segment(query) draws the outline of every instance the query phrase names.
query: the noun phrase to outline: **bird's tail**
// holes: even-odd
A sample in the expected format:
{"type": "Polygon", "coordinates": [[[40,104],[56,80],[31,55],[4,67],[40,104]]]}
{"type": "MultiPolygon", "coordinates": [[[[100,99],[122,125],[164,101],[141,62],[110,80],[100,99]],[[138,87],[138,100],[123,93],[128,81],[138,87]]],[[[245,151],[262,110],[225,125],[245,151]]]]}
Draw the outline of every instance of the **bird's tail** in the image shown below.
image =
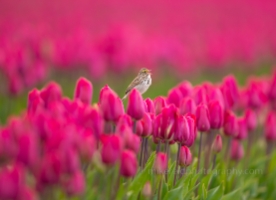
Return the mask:
{"type": "Polygon", "coordinates": [[[127,98],[128,94],[125,94],[121,100],[123,101],[123,100],[127,98]]]}

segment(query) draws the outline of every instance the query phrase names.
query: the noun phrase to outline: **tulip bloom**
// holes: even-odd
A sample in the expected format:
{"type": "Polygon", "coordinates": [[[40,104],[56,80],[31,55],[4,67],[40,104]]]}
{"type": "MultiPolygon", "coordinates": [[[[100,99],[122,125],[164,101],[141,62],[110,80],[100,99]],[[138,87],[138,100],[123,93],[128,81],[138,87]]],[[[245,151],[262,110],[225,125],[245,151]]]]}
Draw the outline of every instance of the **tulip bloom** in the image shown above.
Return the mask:
{"type": "Polygon", "coordinates": [[[242,144],[237,140],[233,140],[231,143],[231,156],[230,156],[232,160],[237,161],[239,161],[244,155],[244,150],[242,144]]]}
{"type": "Polygon", "coordinates": [[[138,165],[137,161],[136,156],[133,152],[128,150],[124,150],[122,153],[121,159],[120,172],[121,175],[127,178],[134,177],[137,171],[138,165]]]}
{"type": "Polygon", "coordinates": [[[221,86],[221,91],[223,95],[226,109],[230,109],[231,108],[235,105],[238,100],[239,97],[238,88],[235,77],[231,75],[226,77],[225,77],[221,86]]]}
{"type": "Polygon", "coordinates": [[[144,103],[145,101],[146,112],[151,113],[153,113],[154,115],[155,111],[154,104],[152,100],[149,98],[145,99],[144,103]]]}
{"type": "Polygon", "coordinates": [[[201,104],[197,107],[196,112],[196,121],[197,129],[202,132],[205,132],[209,130],[210,128],[210,118],[209,111],[206,105],[202,104],[201,104]]]}
{"type": "Polygon", "coordinates": [[[50,82],[46,87],[41,90],[40,95],[41,97],[44,101],[46,107],[48,107],[50,103],[57,101],[60,101],[62,97],[62,91],[61,86],[54,82],[50,82]]]}
{"type": "Polygon", "coordinates": [[[186,98],[182,99],[180,103],[179,110],[181,115],[184,115],[188,113],[195,114],[196,109],[196,105],[193,99],[188,97],[189,98],[186,98]]]}
{"type": "Polygon", "coordinates": [[[163,108],[167,106],[166,100],[165,97],[158,96],[160,97],[155,98],[154,102],[155,112],[156,115],[160,114],[163,108]]]}
{"type": "Polygon", "coordinates": [[[189,148],[185,146],[181,146],[180,150],[179,159],[179,164],[181,167],[185,167],[190,165],[192,162],[192,155],[189,148]]]}
{"type": "Polygon", "coordinates": [[[236,136],[236,135],[238,132],[238,123],[236,117],[233,112],[228,110],[228,111],[225,112],[224,119],[224,124],[223,129],[226,136],[236,136]]]}
{"type": "Polygon", "coordinates": [[[247,109],[245,113],[245,120],[247,124],[248,131],[252,131],[256,129],[257,125],[257,117],[256,112],[250,109],[247,109]]]}
{"type": "Polygon", "coordinates": [[[155,160],[154,165],[153,167],[156,174],[162,174],[166,172],[167,168],[167,154],[160,152],[158,153],[157,154],[155,160]]]}
{"type": "Polygon", "coordinates": [[[89,104],[88,105],[91,103],[93,92],[93,87],[90,81],[82,77],[83,78],[79,78],[76,85],[74,97],[75,100],[78,99],[85,104],[89,104]]]}
{"type": "Polygon", "coordinates": [[[102,135],[101,139],[102,143],[102,148],[101,152],[102,160],[105,164],[110,165],[114,165],[119,159],[121,155],[122,147],[122,143],[121,138],[117,135],[102,135]]]}
{"type": "Polygon", "coordinates": [[[131,116],[133,119],[138,120],[142,119],[143,116],[145,112],[145,108],[142,96],[141,95],[136,89],[134,89],[130,92],[129,97],[129,99],[127,109],[127,114],[131,116]]]}
{"type": "Polygon", "coordinates": [[[245,119],[246,118],[239,118],[238,121],[238,130],[237,134],[235,138],[239,140],[242,140],[247,138],[248,132],[247,123],[245,119]]]}
{"type": "Polygon", "coordinates": [[[64,183],[64,188],[67,194],[67,195],[72,196],[76,196],[82,195],[85,191],[85,177],[82,171],[77,171],[64,183]]]}
{"type": "Polygon", "coordinates": [[[212,145],[212,149],[214,153],[218,153],[221,152],[222,148],[222,139],[220,135],[218,134],[217,134],[214,140],[212,145]]]}
{"type": "Polygon", "coordinates": [[[275,127],[276,121],[276,114],[274,112],[270,112],[267,116],[265,123],[265,137],[267,141],[275,141],[276,139],[276,125],[275,127]]]}
{"type": "Polygon", "coordinates": [[[174,134],[173,138],[174,136],[174,141],[179,143],[181,144],[185,144],[186,142],[189,138],[191,133],[190,132],[189,126],[187,120],[185,116],[178,116],[178,118],[176,122],[176,125],[174,134]]]}
{"type": "Polygon", "coordinates": [[[178,88],[174,88],[170,90],[167,96],[168,96],[167,99],[168,106],[169,104],[173,104],[177,107],[179,107],[180,102],[183,97],[182,94],[178,88]]]}
{"type": "Polygon", "coordinates": [[[141,121],[142,129],[142,131],[140,136],[145,137],[147,137],[151,135],[153,131],[153,124],[152,119],[150,115],[151,114],[145,113],[141,121]]]}
{"type": "Polygon", "coordinates": [[[210,114],[210,125],[212,129],[220,129],[222,127],[223,123],[223,117],[224,117],[223,113],[223,109],[219,101],[218,100],[214,100],[214,101],[209,102],[208,106],[210,114]]]}
{"type": "Polygon", "coordinates": [[[123,115],[124,111],[124,108],[121,100],[113,91],[106,89],[102,94],[102,95],[100,103],[100,107],[102,112],[103,117],[107,122],[111,121],[116,122],[118,121],[121,115],[123,115]]]}

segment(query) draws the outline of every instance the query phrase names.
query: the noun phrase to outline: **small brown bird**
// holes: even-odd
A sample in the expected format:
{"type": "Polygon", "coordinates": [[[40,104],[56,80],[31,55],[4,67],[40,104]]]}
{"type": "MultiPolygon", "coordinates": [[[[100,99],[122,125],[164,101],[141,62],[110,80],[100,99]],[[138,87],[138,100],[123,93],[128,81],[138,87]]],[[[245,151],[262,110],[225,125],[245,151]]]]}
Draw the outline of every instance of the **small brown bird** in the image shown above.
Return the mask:
{"type": "Polygon", "coordinates": [[[151,73],[149,69],[143,68],[139,71],[139,72],[137,76],[130,84],[126,90],[124,97],[121,99],[123,100],[129,95],[130,91],[134,88],[136,89],[142,94],[147,91],[150,86],[152,82],[151,73]]]}

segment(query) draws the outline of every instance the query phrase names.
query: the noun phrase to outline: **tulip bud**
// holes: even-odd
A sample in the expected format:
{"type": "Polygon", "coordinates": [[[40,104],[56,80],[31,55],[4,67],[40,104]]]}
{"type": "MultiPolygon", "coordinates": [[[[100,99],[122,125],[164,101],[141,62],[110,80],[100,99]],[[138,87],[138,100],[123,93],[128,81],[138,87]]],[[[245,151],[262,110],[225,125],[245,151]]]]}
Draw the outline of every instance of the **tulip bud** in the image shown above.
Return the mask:
{"type": "Polygon", "coordinates": [[[185,146],[181,146],[179,156],[179,165],[183,167],[189,166],[192,162],[192,155],[189,148],[185,146]]]}
{"type": "Polygon", "coordinates": [[[272,79],[270,83],[269,88],[268,95],[271,101],[275,101],[276,99],[276,71],[274,71],[272,79]]]}
{"type": "Polygon", "coordinates": [[[223,123],[223,110],[221,105],[218,100],[214,100],[214,101],[209,102],[208,106],[210,114],[210,125],[212,129],[220,129],[222,127],[223,123]]]}
{"type": "Polygon", "coordinates": [[[100,90],[99,97],[99,103],[101,104],[102,101],[105,95],[105,93],[111,93],[115,95],[116,95],[114,91],[107,85],[106,85],[100,90]]]}
{"type": "Polygon", "coordinates": [[[231,159],[235,161],[239,161],[244,155],[244,151],[243,147],[238,140],[233,140],[231,143],[231,159]]]}
{"type": "Polygon", "coordinates": [[[222,139],[220,135],[218,134],[217,134],[214,140],[212,146],[212,151],[213,149],[214,153],[217,153],[221,152],[222,148],[222,139]]]}
{"type": "Polygon", "coordinates": [[[221,90],[224,97],[224,101],[225,103],[226,109],[229,109],[233,107],[238,100],[239,96],[238,89],[238,87],[234,76],[230,75],[230,76],[225,77],[221,86],[221,90]]]}
{"type": "Polygon", "coordinates": [[[156,174],[162,174],[166,172],[167,168],[167,155],[164,153],[160,152],[156,154],[156,156],[154,164],[154,170],[156,174]]]}
{"type": "Polygon", "coordinates": [[[209,101],[211,101],[215,100],[219,101],[220,105],[221,105],[223,110],[224,110],[225,106],[223,95],[220,89],[216,87],[215,88],[214,87],[210,93],[209,97],[209,101]]]}
{"type": "Polygon", "coordinates": [[[46,87],[41,90],[40,95],[43,100],[44,100],[46,108],[49,104],[56,101],[60,101],[62,97],[62,91],[60,85],[54,82],[50,82],[46,87]]]}
{"type": "Polygon", "coordinates": [[[117,122],[120,117],[124,112],[124,108],[121,100],[114,92],[108,89],[106,89],[102,94],[100,105],[103,117],[104,117],[105,121],[110,121],[117,122]]]}
{"type": "Polygon", "coordinates": [[[160,114],[163,108],[167,106],[167,104],[165,98],[166,97],[162,97],[161,96],[157,97],[154,101],[155,113],[156,115],[160,114]]]}
{"type": "Polygon", "coordinates": [[[145,108],[142,96],[141,95],[136,89],[134,89],[130,92],[129,97],[129,99],[127,108],[127,112],[132,118],[136,120],[140,120],[143,116],[145,112],[145,108]]]}
{"type": "Polygon", "coordinates": [[[28,113],[30,112],[34,113],[39,105],[42,107],[44,106],[44,103],[41,97],[40,98],[40,94],[39,90],[35,89],[33,89],[33,90],[29,92],[28,96],[28,100],[27,105],[28,113]]]}
{"type": "Polygon", "coordinates": [[[178,88],[174,88],[170,90],[167,96],[168,96],[167,99],[168,106],[169,104],[173,104],[177,107],[179,107],[180,101],[183,97],[182,94],[178,88]]]}
{"type": "Polygon", "coordinates": [[[257,117],[256,113],[252,110],[251,109],[247,109],[245,113],[245,118],[247,125],[248,131],[252,131],[256,129],[257,125],[257,117]]]}
{"type": "Polygon", "coordinates": [[[147,198],[150,198],[152,194],[152,189],[150,181],[147,181],[144,186],[142,191],[142,195],[147,198]]]}
{"type": "Polygon", "coordinates": [[[102,144],[102,148],[101,152],[102,160],[105,164],[110,165],[114,165],[119,159],[121,155],[122,147],[122,143],[121,138],[117,135],[102,135],[101,138],[102,144]]]}
{"type": "Polygon", "coordinates": [[[267,116],[265,123],[265,137],[267,141],[275,141],[276,139],[276,125],[275,127],[276,121],[276,115],[275,113],[271,111],[267,116]]]}
{"type": "Polygon", "coordinates": [[[88,111],[87,112],[83,114],[83,119],[82,126],[89,129],[90,130],[92,130],[93,134],[96,139],[99,139],[101,134],[103,133],[103,129],[104,123],[103,118],[100,112],[100,111],[95,108],[91,108],[93,109],[88,109],[88,111]]]}
{"type": "Polygon", "coordinates": [[[150,115],[151,114],[145,113],[143,119],[141,120],[142,128],[142,132],[140,136],[145,137],[147,137],[151,135],[153,131],[153,126],[152,119],[150,115]]]}
{"type": "Polygon", "coordinates": [[[182,97],[187,97],[191,96],[193,91],[193,87],[191,83],[187,81],[184,81],[177,86],[177,87],[181,93],[182,95],[182,97]]]}
{"type": "Polygon", "coordinates": [[[251,80],[247,89],[248,91],[249,98],[248,99],[248,104],[251,108],[256,109],[260,108],[266,101],[267,98],[262,89],[259,83],[255,80],[251,80]]]}
{"type": "Polygon", "coordinates": [[[224,125],[223,129],[226,136],[236,136],[236,135],[238,132],[238,125],[236,117],[233,113],[233,112],[228,110],[228,111],[225,112],[224,119],[224,125]]]}
{"type": "Polygon", "coordinates": [[[195,88],[194,91],[194,98],[196,105],[205,104],[207,104],[208,100],[207,97],[207,92],[205,88],[201,86],[199,86],[195,88]]]}
{"type": "Polygon", "coordinates": [[[121,116],[118,121],[117,126],[118,127],[120,127],[120,125],[125,124],[130,127],[134,126],[133,125],[133,124],[132,120],[130,116],[126,114],[125,114],[121,115],[121,116]]]}
{"type": "Polygon", "coordinates": [[[197,107],[196,112],[196,121],[197,129],[202,132],[205,132],[209,130],[210,128],[210,120],[209,111],[206,105],[202,104],[201,104],[197,107]]]}
{"type": "Polygon", "coordinates": [[[239,118],[238,121],[238,130],[237,134],[235,138],[239,140],[243,140],[243,139],[247,138],[248,133],[247,124],[244,118],[239,118]]]}
{"type": "Polygon", "coordinates": [[[154,115],[155,111],[154,104],[152,100],[148,98],[143,102],[145,102],[146,110],[146,112],[151,113],[153,113],[154,115]]]}
{"type": "Polygon", "coordinates": [[[186,147],[191,147],[193,144],[197,136],[196,124],[195,123],[195,118],[194,118],[191,116],[187,115],[186,117],[189,128],[189,137],[185,143],[182,145],[188,146],[186,147]]]}
{"type": "Polygon", "coordinates": [[[22,169],[17,166],[12,166],[10,167],[1,169],[0,174],[0,199],[17,199],[20,194],[21,188],[24,184],[23,179],[24,181],[24,171],[22,171],[22,169]]]}
{"type": "Polygon", "coordinates": [[[160,135],[161,139],[168,140],[170,140],[175,130],[176,123],[175,123],[177,119],[177,109],[174,105],[170,105],[162,110],[161,117],[161,126],[160,135]]]}
{"type": "Polygon", "coordinates": [[[196,105],[193,99],[188,97],[189,98],[186,98],[182,99],[180,103],[179,110],[181,115],[184,115],[188,113],[195,114],[196,109],[196,105]]]}
{"type": "Polygon", "coordinates": [[[182,116],[178,116],[177,123],[176,121],[176,126],[174,136],[174,141],[180,143],[180,144],[184,144],[189,138],[190,136],[190,132],[188,123],[186,117],[182,116]]]}
{"type": "Polygon", "coordinates": [[[136,156],[133,152],[128,150],[124,150],[122,153],[120,169],[120,174],[125,177],[127,178],[134,177],[137,171],[137,167],[138,167],[136,156]]]}
{"type": "Polygon", "coordinates": [[[89,104],[91,103],[93,92],[93,87],[90,81],[82,77],[78,79],[75,90],[74,98],[75,100],[79,99],[82,103],[90,105],[89,104]]]}
{"type": "Polygon", "coordinates": [[[67,180],[66,181],[64,185],[65,190],[68,196],[78,196],[82,195],[85,191],[85,179],[84,175],[82,171],[77,171],[67,180]]]}

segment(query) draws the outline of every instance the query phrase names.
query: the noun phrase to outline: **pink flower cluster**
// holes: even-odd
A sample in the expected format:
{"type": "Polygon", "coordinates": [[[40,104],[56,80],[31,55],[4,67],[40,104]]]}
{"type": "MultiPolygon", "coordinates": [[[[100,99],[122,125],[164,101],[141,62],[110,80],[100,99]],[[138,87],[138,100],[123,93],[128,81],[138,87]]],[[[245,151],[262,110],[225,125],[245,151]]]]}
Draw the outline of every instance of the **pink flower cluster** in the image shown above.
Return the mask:
{"type": "MultiPolygon", "coordinates": [[[[276,113],[273,109],[276,104],[276,72],[272,78],[260,79],[250,79],[245,88],[239,88],[233,76],[228,76],[219,84],[204,83],[194,87],[188,82],[183,82],[171,89],[166,97],[157,96],[154,100],[148,99],[144,100],[137,90],[133,89],[130,93],[126,113],[121,100],[115,92],[106,85],[100,91],[99,101],[96,105],[90,106],[93,93],[93,86],[86,78],[80,78],[77,82],[73,101],[63,96],[61,87],[54,82],[50,82],[47,86],[40,90],[35,89],[29,92],[27,110],[21,117],[11,117],[6,125],[1,128],[0,137],[0,199],[36,199],[45,195],[54,188],[62,189],[68,195],[82,195],[85,190],[85,170],[89,164],[93,164],[92,159],[96,151],[100,154],[100,161],[108,167],[120,165],[120,175],[128,178],[136,175],[138,167],[137,157],[141,148],[145,148],[144,139],[152,138],[157,145],[164,143],[168,145],[176,143],[180,146],[179,155],[179,165],[183,167],[191,165],[192,157],[190,149],[197,137],[197,131],[209,133],[215,130],[223,130],[224,135],[232,138],[231,159],[238,160],[243,157],[243,147],[240,141],[250,138],[258,125],[257,113],[260,117],[266,116],[264,131],[264,136],[268,142],[276,141],[276,130],[274,126],[276,122],[276,113]],[[267,107],[271,110],[267,113],[267,107]],[[236,113],[242,113],[239,117],[236,113]]],[[[154,165],[157,174],[163,173],[168,167],[167,153],[158,152],[154,165]]],[[[218,132],[211,147],[216,154],[222,150],[221,136],[218,132]]]]}

